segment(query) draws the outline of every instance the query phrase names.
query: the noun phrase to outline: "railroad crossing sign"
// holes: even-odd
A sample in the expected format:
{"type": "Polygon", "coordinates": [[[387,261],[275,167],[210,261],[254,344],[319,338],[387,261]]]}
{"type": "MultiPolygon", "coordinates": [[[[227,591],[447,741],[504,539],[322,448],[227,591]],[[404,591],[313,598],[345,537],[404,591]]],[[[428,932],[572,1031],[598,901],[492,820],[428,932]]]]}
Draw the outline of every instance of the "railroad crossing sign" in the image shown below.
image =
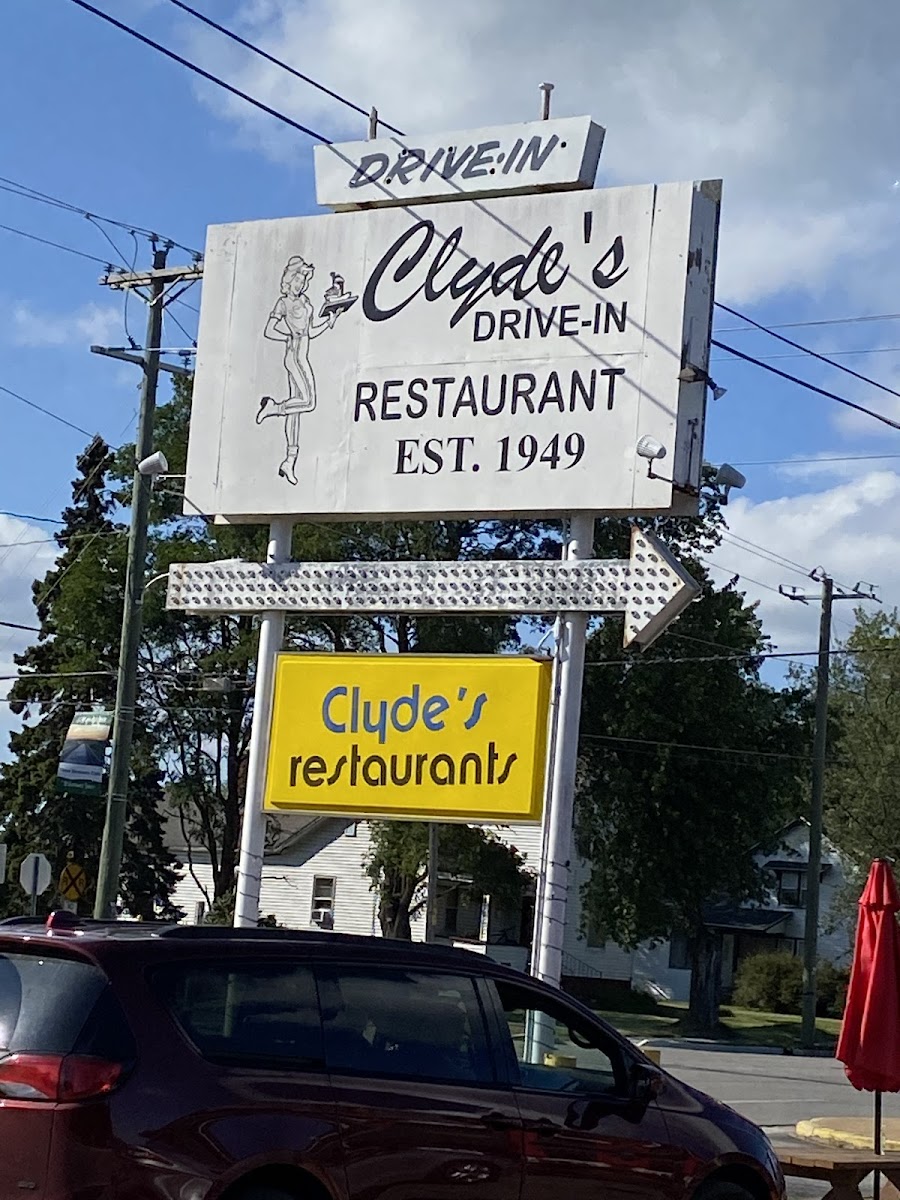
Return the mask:
{"type": "Polygon", "coordinates": [[[76,902],[85,897],[89,884],[87,874],[82,866],[74,862],[69,862],[61,873],[58,885],[58,893],[67,901],[76,902]]]}
{"type": "Polygon", "coordinates": [[[51,865],[46,856],[40,853],[30,853],[21,863],[19,875],[20,884],[27,895],[35,896],[42,894],[50,885],[52,873],[51,865]]]}

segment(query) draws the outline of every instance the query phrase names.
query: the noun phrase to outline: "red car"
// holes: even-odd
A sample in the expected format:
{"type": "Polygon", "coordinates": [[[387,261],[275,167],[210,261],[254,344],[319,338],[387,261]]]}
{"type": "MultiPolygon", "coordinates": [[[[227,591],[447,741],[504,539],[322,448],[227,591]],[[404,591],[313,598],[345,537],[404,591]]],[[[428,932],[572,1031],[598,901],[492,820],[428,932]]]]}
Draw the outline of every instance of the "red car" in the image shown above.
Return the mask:
{"type": "Polygon", "coordinates": [[[477,1200],[687,1200],[783,1200],[784,1182],[773,1150],[758,1127],[650,1064],[634,1046],[568,996],[467,951],[323,933],[95,923],[56,913],[46,924],[20,919],[0,924],[0,1200],[27,1195],[41,1200],[448,1200],[458,1195],[477,1200]]]}

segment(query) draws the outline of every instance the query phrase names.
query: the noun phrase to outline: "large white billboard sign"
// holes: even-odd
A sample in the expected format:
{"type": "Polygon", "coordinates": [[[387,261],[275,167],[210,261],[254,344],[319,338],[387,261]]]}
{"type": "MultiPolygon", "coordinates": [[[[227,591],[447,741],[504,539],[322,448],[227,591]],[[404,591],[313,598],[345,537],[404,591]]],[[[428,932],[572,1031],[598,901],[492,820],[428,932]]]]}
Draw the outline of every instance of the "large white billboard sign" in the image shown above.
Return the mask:
{"type": "Polygon", "coordinates": [[[547,189],[590,188],[594,183],[605,130],[585,116],[432,135],[409,140],[395,136],[359,142],[316,146],[314,150],[317,198],[318,203],[341,211],[371,204],[394,204],[438,198],[461,198],[547,189]]]}
{"type": "Polygon", "coordinates": [[[564,514],[575,511],[656,513],[691,511],[700,471],[706,386],[690,368],[707,368],[719,199],[719,183],[678,183],[391,208],[210,227],[208,237],[186,485],[189,508],[240,522],[274,517],[369,518],[564,514]],[[651,476],[635,446],[647,435],[668,451],[651,476]]]}

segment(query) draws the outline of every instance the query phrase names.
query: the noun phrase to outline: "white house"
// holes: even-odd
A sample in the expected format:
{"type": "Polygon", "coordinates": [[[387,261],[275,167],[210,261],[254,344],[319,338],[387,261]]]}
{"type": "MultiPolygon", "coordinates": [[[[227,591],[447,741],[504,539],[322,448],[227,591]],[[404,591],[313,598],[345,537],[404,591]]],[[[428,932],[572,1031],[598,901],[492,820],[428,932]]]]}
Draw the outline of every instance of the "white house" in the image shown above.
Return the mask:
{"type": "MultiPolygon", "coordinates": [[[[776,850],[758,853],[755,860],[771,874],[771,886],[764,904],[709,906],[708,925],[721,933],[723,941],[721,990],[727,995],[739,965],[744,958],[761,951],[785,951],[798,956],[803,954],[806,912],[806,874],[809,852],[809,824],[798,819],[781,832],[776,850]]],[[[687,1000],[690,993],[689,947],[684,937],[675,937],[671,941],[640,947],[634,957],[633,985],[662,999],[687,1000]]],[[[820,880],[819,957],[848,966],[852,952],[852,929],[842,923],[832,930],[834,899],[846,880],[841,856],[834,846],[824,838],[820,880]]]]}
{"type": "MultiPolygon", "coordinates": [[[[265,857],[259,911],[292,928],[328,928],[341,932],[380,936],[376,899],[363,866],[370,847],[370,824],[331,817],[282,816],[278,819],[279,835],[265,857]]],[[[726,995],[741,959],[762,949],[784,950],[801,955],[804,935],[808,824],[798,820],[782,832],[777,851],[756,856],[772,873],[772,888],[764,905],[710,905],[708,924],[723,936],[722,988],[726,995]]],[[[687,1000],[690,988],[689,949],[683,937],[626,952],[582,923],[580,894],[591,868],[580,859],[574,867],[563,963],[564,980],[569,989],[588,996],[598,988],[634,987],[664,999],[687,1000]]],[[[488,897],[475,896],[466,881],[439,874],[437,937],[480,950],[509,965],[525,969],[529,960],[534,906],[534,885],[526,887],[520,912],[505,911],[488,897]]],[[[170,845],[187,865],[173,898],[191,924],[202,920],[212,898],[211,872],[207,856],[195,847],[189,851],[178,834],[179,822],[171,822],[170,845]]],[[[823,848],[820,915],[820,954],[838,963],[850,961],[850,931],[827,932],[833,899],[844,878],[839,852],[827,840],[823,848]]],[[[536,874],[540,858],[541,830],[534,825],[497,826],[495,834],[522,854],[528,869],[536,874]]],[[[413,938],[424,937],[424,905],[413,921],[413,938]]]]}
{"type": "MultiPolygon", "coordinates": [[[[280,835],[277,844],[267,852],[262,878],[260,914],[274,915],[279,924],[296,928],[331,928],[339,932],[380,936],[376,899],[363,865],[370,848],[370,825],[362,820],[279,816],[280,835]]],[[[488,897],[474,896],[465,881],[439,874],[437,937],[483,950],[497,960],[524,969],[528,962],[534,911],[534,883],[526,887],[520,912],[505,911],[488,897]]],[[[580,890],[590,868],[580,861],[574,871],[563,963],[564,974],[573,989],[590,990],[593,981],[630,987],[633,955],[581,928],[580,890]]],[[[170,824],[170,846],[187,865],[172,899],[185,913],[187,922],[198,923],[207,911],[212,894],[209,858],[195,846],[188,853],[176,821],[170,824]]],[[[529,870],[536,875],[540,857],[541,832],[538,826],[516,825],[496,828],[497,835],[519,850],[529,870]]],[[[413,938],[424,938],[425,913],[424,905],[413,921],[413,938]]]]}

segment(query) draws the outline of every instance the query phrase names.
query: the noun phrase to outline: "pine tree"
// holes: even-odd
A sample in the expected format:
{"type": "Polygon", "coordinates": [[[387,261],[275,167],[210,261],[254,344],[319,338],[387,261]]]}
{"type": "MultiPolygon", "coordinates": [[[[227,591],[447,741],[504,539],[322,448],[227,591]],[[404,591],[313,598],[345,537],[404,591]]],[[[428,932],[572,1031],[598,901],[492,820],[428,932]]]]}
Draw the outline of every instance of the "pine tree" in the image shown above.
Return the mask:
{"type": "MultiPolygon", "coordinates": [[[[11,761],[0,767],[0,822],[9,850],[7,881],[0,889],[0,913],[13,914],[23,910],[28,902],[18,884],[18,865],[27,853],[39,850],[48,856],[57,880],[70,851],[87,872],[92,888],[80,907],[85,912],[92,904],[105,811],[105,796],[90,797],[59,794],[56,785],[57,766],[66,731],[75,712],[97,706],[113,709],[124,586],[125,530],[111,518],[114,503],[106,491],[106,477],[113,460],[108,446],[97,436],[77,460],[79,476],[72,484],[72,502],[62,515],[63,525],[56,537],[62,551],[53,568],[33,586],[33,601],[41,630],[36,643],[15,658],[21,674],[9,693],[13,711],[25,716],[24,728],[10,736],[11,761]]],[[[163,844],[163,794],[152,712],[139,708],[121,885],[123,902],[134,915],[151,916],[155,899],[166,904],[176,879],[174,865],[163,844]]],[[[41,912],[52,907],[57,899],[54,885],[38,900],[41,912]]]]}

